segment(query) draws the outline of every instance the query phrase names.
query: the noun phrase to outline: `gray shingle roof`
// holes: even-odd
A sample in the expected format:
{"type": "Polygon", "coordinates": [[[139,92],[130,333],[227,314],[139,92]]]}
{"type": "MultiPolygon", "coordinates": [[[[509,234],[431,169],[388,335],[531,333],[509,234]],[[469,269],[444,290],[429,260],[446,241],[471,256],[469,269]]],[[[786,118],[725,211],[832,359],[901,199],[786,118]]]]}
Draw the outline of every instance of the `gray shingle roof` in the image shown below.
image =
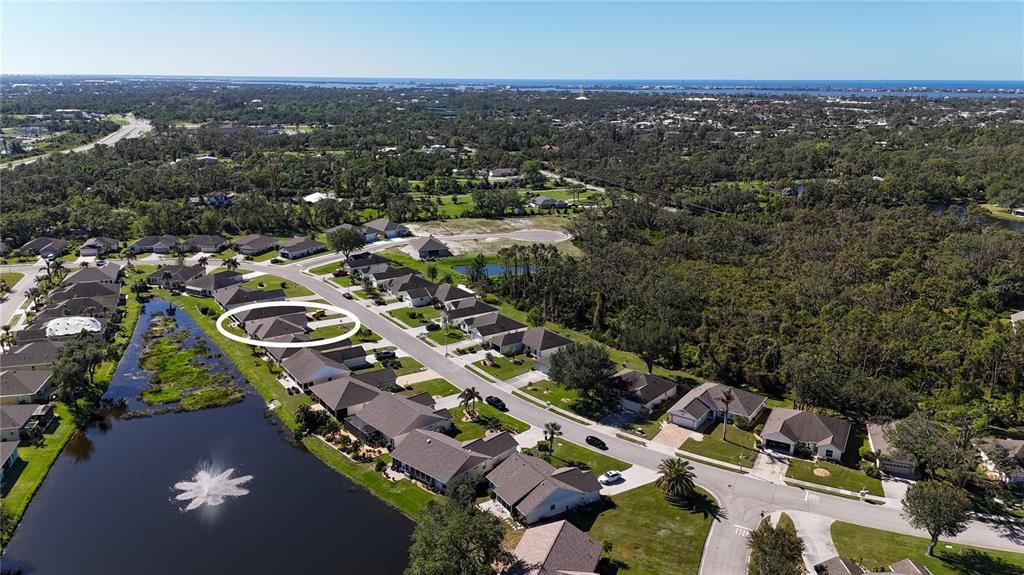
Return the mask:
{"type": "Polygon", "coordinates": [[[225,307],[264,301],[279,300],[284,300],[284,291],[280,289],[266,290],[253,290],[239,286],[231,286],[217,293],[214,298],[219,304],[225,307]]]}
{"type": "Polygon", "coordinates": [[[526,328],[527,326],[507,316],[497,313],[491,313],[472,319],[472,328],[476,330],[481,336],[486,337],[499,333],[526,328]]]}
{"type": "Polygon", "coordinates": [[[465,318],[468,318],[489,313],[496,311],[494,307],[481,300],[477,299],[470,300],[466,299],[455,303],[452,309],[445,312],[450,321],[454,321],[465,318]]]}
{"type": "Polygon", "coordinates": [[[504,501],[518,508],[525,515],[534,506],[541,503],[551,493],[559,488],[574,490],[582,493],[600,491],[600,484],[592,473],[576,468],[563,468],[557,469],[541,459],[520,453],[514,453],[486,476],[494,486],[495,493],[504,501]]]}
{"type": "Polygon", "coordinates": [[[455,301],[473,297],[473,294],[467,291],[447,283],[441,283],[434,288],[432,295],[433,298],[443,303],[451,301],[455,301]]]}
{"type": "Polygon", "coordinates": [[[523,333],[522,340],[527,347],[540,351],[547,351],[571,344],[573,341],[565,337],[544,327],[534,327],[527,330],[523,333]]]}
{"type": "Polygon", "coordinates": [[[420,237],[414,238],[408,242],[408,245],[417,252],[430,251],[441,251],[449,249],[447,245],[432,236],[420,237]]]}
{"type": "Polygon", "coordinates": [[[151,278],[161,284],[166,281],[172,283],[183,283],[193,279],[205,273],[205,267],[201,265],[197,264],[189,266],[183,266],[172,264],[163,266],[146,276],[147,283],[151,278]],[[171,277],[165,280],[164,273],[169,273],[171,277]]]}
{"type": "Polygon", "coordinates": [[[260,234],[249,234],[238,239],[234,242],[239,248],[244,247],[256,251],[263,251],[271,249],[278,245],[278,239],[260,234]]]}
{"type": "Polygon", "coordinates": [[[303,348],[282,361],[281,366],[298,382],[304,384],[323,377],[340,376],[349,374],[350,370],[341,363],[328,358],[319,353],[308,348],[303,348]]]}
{"type": "Polygon", "coordinates": [[[311,392],[333,411],[351,407],[368,402],[381,392],[376,388],[350,377],[343,377],[315,385],[310,388],[311,392]]]}
{"type": "Polygon", "coordinates": [[[52,302],[58,302],[81,297],[91,297],[115,295],[119,294],[120,288],[117,284],[97,282],[88,282],[84,283],[76,283],[62,286],[50,294],[49,299],[52,302]]]}
{"type": "Polygon", "coordinates": [[[115,281],[118,277],[121,267],[119,264],[108,263],[107,265],[101,266],[94,266],[80,269],[70,274],[63,280],[62,284],[67,285],[78,283],[103,282],[108,282],[115,281]]]}
{"type": "Polygon", "coordinates": [[[728,407],[731,415],[750,418],[767,399],[763,396],[741,389],[717,383],[705,382],[693,388],[680,399],[669,411],[684,411],[698,418],[710,410],[724,411],[725,406],[722,397],[726,389],[731,390],[734,398],[728,407]]]}
{"type": "Polygon", "coordinates": [[[624,383],[627,393],[641,403],[646,404],[661,396],[676,387],[676,383],[661,377],[635,370],[625,369],[614,376],[624,383]]]}
{"type": "Polygon", "coordinates": [[[368,425],[388,438],[395,439],[410,431],[427,427],[443,421],[450,421],[450,416],[445,409],[437,413],[432,405],[424,405],[404,397],[388,393],[382,393],[365,405],[360,412],[358,417],[368,425]]]}
{"type": "Polygon", "coordinates": [[[602,554],[602,544],[595,541],[566,520],[562,520],[526,530],[514,552],[515,556],[522,561],[524,570],[517,572],[526,575],[557,575],[568,572],[575,573],[590,573],[595,570],[602,554]]]}
{"type": "Polygon", "coordinates": [[[782,408],[774,408],[764,425],[762,434],[775,433],[780,433],[794,441],[831,444],[845,451],[847,441],[850,433],[851,427],[848,422],[834,417],[798,410],[782,408]]]}
{"type": "Polygon", "coordinates": [[[894,573],[901,575],[932,575],[930,570],[922,564],[912,559],[905,559],[890,565],[889,569],[894,573]]]}
{"type": "Polygon", "coordinates": [[[38,404],[15,404],[0,406],[0,428],[7,429],[15,428],[20,429],[27,423],[41,406],[38,404]]]}
{"type": "Polygon", "coordinates": [[[836,556],[814,566],[815,572],[819,575],[862,575],[867,572],[858,565],[852,561],[836,556]]]}
{"type": "MultiPolygon", "coordinates": [[[[35,394],[42,387],[43,387],[52,374],[49,369],[40,368],[38,369],[22,369],[12,370],[6,369],[0,372],[0,396],[18,396],[35,394]]],[[[0,363],[5,363],[1,360],[6,359],[6,355],[0,358],[0,363]]]]}
{"type": "Polygon", "coordinates": [[[490,456],[470,450],[458,441],[440,433],[422,430],[415,430],[403,435],[392,454],[393,459],[409,465],[446,485],[454,478],[491,458],[490,456]]]}
{"type": "Polygon", "coordinates": [[[220,289],[243,282],[242,281],[242,274],[235,271],[226,270],[205,275],[187,282],[186,286],[194,289],[212,291],[220,289]]]}

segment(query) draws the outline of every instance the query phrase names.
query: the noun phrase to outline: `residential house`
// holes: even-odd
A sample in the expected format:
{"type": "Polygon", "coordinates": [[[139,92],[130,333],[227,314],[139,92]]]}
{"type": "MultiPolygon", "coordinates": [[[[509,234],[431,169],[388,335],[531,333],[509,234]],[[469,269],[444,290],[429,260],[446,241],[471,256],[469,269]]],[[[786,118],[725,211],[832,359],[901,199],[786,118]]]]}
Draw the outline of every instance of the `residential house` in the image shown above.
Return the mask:
{"type": "Polygon", "coordinates": [[[404,396],[387,393],[382,393],[364,405],[359,415],[349,416],[344,421],[345,428],[362,440],[368,442],[379,442],[389,445],[394,445],[396,440],[414,430],[442,431],[451,427],[451,414],[445,409],[436,410],[433,401],[427,393],[416,396],[404,396]]]}
{"type": "Polygon", "coordinates": [[[442,324],[462,326],[466,322],[480,316],[496,312],[496,308],[477,298],[465,299],[446,304],[446,309],[441,312],[440,319],[442,324]]]}
{"type": "Polygon", "coordinates": [[[364,372],[358,374],[358,379],[362,382],[384,391],[395,391],[397,387],[397,375],[393,369],[387,368],[364,372]]]}
{"type": "Polygon", "coordinates": [[[308,331],[307,320],[304,313],[294,313],[245,323],[247,332],[257,339],[263,340],[295,334],[303,334],[308,331]]]}
{"type": "Polygon", "coordinates": [[[414,259],[421,260],[427,260],[441,258],[450,257],[452,254],[448,246],[431,235],[427,237],[418,237],[413,239],[408,242],[408,252],[414,259]]]}
{"type": "Polygon", "coordinates": [[[515,176],[518,174],[518,170],[514,168],[497,168],[491,169],[488,173],[488,178],[506,178],[515,176]]]}
{"type": "Polygon", "coordinates": [[[354,230],[360,233],[364,236],[364,242],[371,243],[378,239],[378,231],[368,229],[363,226],[353,226],[355,225],[345,223],[328,229],[324,232],[327,234],[344,229],[354,230]]]}
{"type": "Polygon", "coordinates": [[[230,195],[220,191],[216,191],[205,195],[204,200],[205,204],[217,209],[223,209],[231,206],[232,200],[230,195]]]}
{"type": "Polygon", "coordinates": [[[556,516],[582,506],[597,502],[600,498],[601,486],[594,474],[576,467],[556,468],[541,459],[515,452],[486,476],[494,492],[496,501],[507,509],[524,524],[532,524],[546,518],[556,516]]]}
{"type": "Polygon", "coordinates": [[[869,445],[872,451],[877,455],[875,463],[879,470],[892,475],[911,477],[917,477],[918,462],[915,457],[911,454],[892,448],[886,436],[886,431],[891,428],[892,423],[885,424],[869,423],[867,427],[869,445]]]}
{"type": "Polygon", "coordinates": [[[372,233],[387,238],[393,238],[410,234],[404,226],[391,221],[386,218],[380,218],[366,223],[362,227],[368,234],[372,233]]]}
{"type": "Polygon", "coordinates": [[[53,291],[48,298],[50,302],[58,303],[67,300],[85,297],[92,297],[115,296],[122,300],[124,299],[120,293],[120,286],[116,283],[95,282],[73,283],[67,284],[65,281],[65,284],[53,291]]]}
{"type": "Polygon", "coordinates": [[[563,200],[556,200],[546,196],[538,195],[530,200],[530,204],[535,207],[545,209],[555,209],[553,208],[561,209],[570,207],[569,203],[563,200]]]}
{"type": "Polygon", "coordinates": [[[740,416],[750,422],[756,421],[764,411],[767,398],[749,391],[716,383],[705,382],[693,388],[669,409],[669,421],[688,429],[700,430],[711,421],[722,421],[725,416],[725,408],[724,395],[727,390],[731,392],[733,399],[729,406],[729,417],[731,421],[740,416]]]}
{"type": "Polygon", "coordinates": [[[175,289],[203,276],[205,273],[205,266],[198,264],[188,266],[172,264],[160,267],[145,278],[145,282],[149,285],[162,287],[168,289],[175,289]]]}
{"type": "Polygon", "coordinates": [[[514,550],[514,555],[520,561],[518,565],[507,571],[507,575],[594,575],[604,546],[567,521],[561,520],[527,529],[514,550]]]}
{"type": "MultiPolygon", "coordinates": [[[[43,369],[49,372],[49,367],[56,357],[59,350],[63,343],[59,340],[45,340],[27,341],[22,340],[0,356],[0,364],[5,369],[43,369]]],[[[20,337],[25,330],[18,333],[20,337]]]]}
{"type": "Polygon", "coordinates": [[[102,296],[74,298],[58,302],[51,302],[38,311],[33,323],[38,323],[57,318],[65,318],[73,316],[106,317],[112,317],[116,311],[120,300],[119,294],[102,296]]]}
{"type": "Polygon", "coordinates": [[[305,237],[296,237],[282,243],[279,249],[280,257],[288,259],[297,259],[326,250],[326,245],[318,241],[312,240],[305,237]]]}
{"type": "Polygon", "coordinates": [[[778,450],[791,454],[807,454],[819,458],[840,461],[846,449],[852,425],[845,421],[834,417],[798,410],[782,408],[773,408],[760,434],[766,448],[778,450]]]}
{"type": "Polygon", "coordinates": [[[352,415],[358,414],[364,405],[381,393],[379,389],[363,382],[353,376],[343,376],[309,387],[312,395],[331,415],[340,420],[352,415]]]}
{"type": "Polygon", "coordinates": [[[376,266],[362,275],[368,278],[371,284],[378,289],[385,289],[382,284],[389,280],[405,276],[411,276],[416,274],[415,270],[405,267],[397,267],[386,264],[382,266],[376,266]]]}
{"type": "Polygon", "coordinates": [[[983,464],[989,475],[999,480],[1012,484],[1024,484],[1024,440],[1015,439],[991,438],[979,442],[979,453],[983,464]],[[1003,464],[996,464],[999,460],[1003,464]]]}
{"type": "Polygon", "coordinates": [[[246,256],[254,256],[265,253],[277,248],[278,240],[275,238],[259,234],[250,234],[237,239],[234,244],[237,252],[246,256]]]}
{"type": "Polygon", "coordinates": [[[103,266],[95,266],[79,269],[65,277],[61,284],[66,285],[70,285],[80,283],[94,283],[119,284],[121,277],[120,273],[122,269],[120,265],[111,263],[103,266]]]}
{"type": "MultiPolygon", "coordinates": [[[[269,356],[279,363],[303,348],[292,348],[266,347],[265,350],[269,356]]],[[[265,341],[284,343],[307,342],[312,340],[304,333],[294,333],[278,336],[265,338],[265,341]]]]}
{"type": "Polygon", "coordinates": [[[543,327],[533,327],[523,332],[522,340],[524,352],[536,359],[536,369],[544,373],[549,372],[552,355],[574,342],[570,339],[543,327]]]}
{"type": "Polygon", "coordinates": [[[449,305],[453,305],[457,302],[472,299],[476,297],[473,293],[447,283],[442,283],[436,286],[436,287],[431,295],[434,302],[441,304],[447,308],[449,305]]]}
{"type": "Polygon", "coordinates": [[[652,413],[659,405],[671,398],[676,396],[678,386],[675,382],[659,376],[640,371],[629,369],[623,369],[614,376],[620,383],[624,392],[620,399],[621,407],[627,411],[646,415],[652,413]]]}
{"type": "Polygon", "coordinates": [[[356,370],[370,367],[372,364],[367,360],[368,352],[361,346],[351,346],[350,343],[346,343],[342,346],[326,349],[320,349],[321,353],[330,358],[341,363],[351,370],[356,370]]]}
{"type": "Polygon", "coordinates": [[[489,337],[485,342],[485,346],[493,348],[503,355],[511,356],[520,353],[523,348],[523,336],[525,332],[519,330],[518,332],[504,333],[489,337]]]}
{"type": "Polygon", "coordinates": [[[188,242],[191,251],[207,253],[216,253],[228,248],[229,244],[228,240],[219,235],[195,235],[188,242]]]}
{"type": "Polygon", "coordinates": [[[932,572],[926,567],[918,561],[910,559],[904,559],[889,566],[889,569],[892,573],[900,575],[932,575],[932,572]]]}
{"type": "Polygon", "coordinates": [[[48,404],[9,404],[0,406],[0,441],[15,441],[29,439],[39,436],[48,428],[54,417],[54,412],[52,406],[48,404]]]}
{"type": "Polygon", "coordinates": [[[0,461],[2,461],[2,467],[0,467],[0,479],[2,479],[17,463],[20,460],[18,452],[18,441],[4,441],[0,443],[0,461]]]}
{"type": "Polygon", "coordinates": [[[281,301],[285,300],[284,290],[279,289],[267,290],[249,289],[238,285],[223,289],[214,294],[214,298],[221,307],[227,310],[244,305],[258,302],[281,301]]]}
{"type": "Polygon", "coordinates": [[[32,240],[22,245],[20,251],[26,254],[37,255],[49,259],[61,256],[65,250],[68,242],[62,239],[43,236],[32,240]]]}
{"type": "Polygon", "coordinates": [[[381,282],[382,287],[395,296],[402,300],[409,301],[413,307],[422,307],[431,304],[433,300],[432,294],[437,288],[436,284],[424,279],[418,275],[410,274],[381,282]]]}
{"type": "Polygon", "coordinates": [[[367,252],[354,254],[347,258],[343,265],[343,269],[351,273],[357,273],[362,274],[365,270],[371,266],[379,264],[388,264],[388,260],[376,254],[367,252]]]}
{"type": "Polygon", "coordinates": [[[835,556],[825,561],[814,565],[814,570],[817,575],[864,575],[869,573],[859,565],[852,561],[835,556]]]}
{"type": "Polygon", "coordinates": [[[43,403],[47,401],[53,390],[51,380],[52,373],[48,367],[8,369],[6,363],[8,355],[2,355],[0,359],[0,363],[4,364],[5,369],[0,372],[0,405],[43,403]]]}
{"type": "Polygon", "coordinates": [[[101,256],[119,249],[119,242],[115,239],[107,237],[93,237],[83,243],[79,250],[79,256],[101,256]]]}
{"type": "Polygon", "coordinates": [[[185,285],[185,290],[187,294],[197,297],[213,297],[216,292],[241,283],[243,282],[243,276],[239,272],[228,270],[224,270],[210,274],[207,274],[189,281],[185,285]]]}
{"type": "Polygon", "coordinates": [[[180,237],[172,235],[149,235],[141,238],[130,245],[129,249],[136,254],[141,253],[169,254],[177,246],[181,245],[180,237]]]}
{"type": "Polygon", "coordinates": [[[513,319],[495,312],[465,320],[461,323],[463,331],[465,331],[473,338],[483,342],[488,338],[507,333],[518,331],[525,331],[527,326],[513,319]]]}
{"type": "Polygon", "coordinates": [[[475,474],[482,476],[517,451],[518,444],[511,434],[504,432],[478,439],[460,442],[446,435],[432,431],[417,429],[406,434],[396,441],[396,446],[392,453],[392,468],[424,484],[433,491],[445,493],[450,485],[475,474]]]}
{"type": "Polygon", "coordinates": [[[350,375],[351,371],[341,363],[327,357],[320,353],[309,348],[302,348],[281,362],[282,367],[301,388],[306,389],[311,386],[337,378],[350,375]]]}

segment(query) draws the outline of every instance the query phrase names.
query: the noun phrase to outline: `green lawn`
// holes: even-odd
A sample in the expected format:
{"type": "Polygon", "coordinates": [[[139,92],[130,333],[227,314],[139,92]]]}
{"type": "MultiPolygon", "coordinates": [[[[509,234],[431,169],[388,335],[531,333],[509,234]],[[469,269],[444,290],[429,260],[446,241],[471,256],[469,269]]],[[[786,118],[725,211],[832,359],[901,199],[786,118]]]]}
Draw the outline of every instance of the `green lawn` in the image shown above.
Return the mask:
{"type": "Polygon", "coordinates": [[[283,289],[286,297],[300,297],[313,295],[313,292],[306,288],[278,276],[270,274],[266,274],[246,281],[241,286],[251,289],[283,289]]]}
{"type": "Polygon", "coordinates": [[[551,454],[550,463],[556,467],[571,466],[580,466],[590,469],[596,476],[610,470],[624,471],[629,469],[632,465],[575,443],[570,442],[563,439],[557,439],[555,451],[551,454]]]}
{"type": "Polygon", "coordinates": [[[566,518],[596,541],[612,543],[611,560],[619,566],[617,572],[622,575],[697,575],[700,561],[706,539],[714,519],[709,495],[699,492],[705,499],[694,507],[686,508],[669,504],[656,486],[650,484],[613,496],[605,506],[589,507],[569,514],[566,518]]]}
{"type": "Polygon", "coordinates": [[[24,274],[12,272],[5,272],[0,274],[0,279],[7,285],[8,289],[13,289],[16,284],[22,279],[24,274]]]}
{"type": "Polygon", "coordinates": [[[728,439],[723,441],[721,424],[717,424],[707,432],[702,441],[688,439],[680,446],[681,450],[712,458],[726,463],[737,464],[750,468],[757,453],[755,435],[751,432],[743,430],[734,425],[730,425],[727,433],[728,439]]]}
{"type": "Polygon", "coordinates": [[[348,331],[352,328],[352,323],[346,324],[330,325],[317,328],[309,332],[308,336],[313,340],[328,339],[337,337],[348,331]]]}
{"type": "Polygon", "coordinates": [[[447,396],[456,394],[461,391],[456,387],[443,378],[436,378],[418,382],[410,385],[405,394],[411,394],[426,392],[434,396],[447,396]]]}
{"type": "Polygon", "coordinates": [[[527,372],[531,370],[535,364],[535,360],[522,355],[511,358],[496,355],[491,358],[491,363],[496,364],[496,366],[488,364],[486,359],[474,362],[473,365],[490,375],[500,380],[507,380],[527,372]]]}
{"type": "MultiPolygon", "coordinates": [[[[344,288],[351,287],[361,287],[361,284],[353,282],[351,276],[335,277],[332,276],[329,281],[339,286],[344,288]]],[[[352,293],[358,293],[357,291],[352,293]]]]}
{"type": "Polygon", "coordinates": [[[308,271],[313,274],[318,275],[328,274],[333,272],[342,267],[344,260],[338,260],[330,262],[309,269],[308,271]]]}
{"type": "Polygon", "coordinates": [[[791,458],[786,477],[828,486],[844,489],[857,493],[861,488],[866,488],[871,495],[884,496],[880,480],[869,477],[858,469],[853,469],[829,462],[813,462],[795,458],[791,458]],[[824,477],[816,475],[814,471],[815,467],[826,469],[830,474],[824,477]]]}
{"type": "MultiPolygon", "coordinates": [[[[463,421],[465,410],[461,406],[449,410],[452,416],[452,423],[460,431],[454,438],[461,441],[480,438],[486,434],[487,429],[478,422],[467,422],[463,421]]],[[[529,429],[529,425],[504,413],[478,400],[474,408],[480,417],[492,417],[498,419],[502,424],[503,428],[513,434],[520,433],[529,429]]]]}
{"type": "Polygon", "coordinates": [[[20,460],[13,469],[5,474],[0,492],[6,509],[13,515],[12,524],[16,525],[31,499],[45,478],[49,470],[64,447],[75,431],[74,423],[67,407],[61,403],[55,403],[55,412],[59,418],[59,424],[53,432],[44,435],[44,440],[41,446],[33,446],[23,443],[18,449],[20,460]]]}
{"type": "Polygon", "coordinates": [[[466,334],[460,330],[456,329],[436,330],[437,331],[428,332],[426,337],[439,345],[452,344],[462,341],[466,338],[466,334]]]}
{"type": "Polygon", "coordinates": [[[840,556],[858,562],[870,571],[877,567],[884,567],[901,560],[909,558],[920,562],[935,575],[1019,575],[1024,573],[1024,554],[978,548],[956,544],[940,542],[936,548],[936,557],[927,556],[928,539],[924,538],[894,533],[837,521],[831,527],[832,537],[840,556]]]}
{"type": "Polygon", "coordinates": [[[416,308],[412,307],[395,309],[387,312],[390,316],[398,320],[409,327],[417,327],[432,323],[432,320],[437,319],[440,315],[440,310],[436,309],[431,306],[424,306],[416,308]]]}
{"type": "Polygon", "coordinates": [[[270,251],[248,258],[252,261],[259,262],[263,262],[268,261],[279,256],[279,250],[271,250],[270,251]]]}
{"type": "MultiPolygon", "coordinates": [[[[408,357],[399,357],[398,359],[401,365],[399,368],[392,368],[398,377],[421,371],[425,368],[415,359],[408,357]]],[[[353,373],[364,373],[381,369],[384,366],[379,362],[375,362],[369,367],[359,370],[353,373]]]]}
{"type": "Polygon", "coordinates": [[[379,341],[383,338],[368,328],[364,326],[359,329],[359,331],[352,339],[354,343],[370,343],[379,341]]]}
{"type": "Polygon", "coordinates": [[[544,402],[549,402],[553,405],[566,409],[572,410],[572,407],[579,398],[579,394],[577,390],[571,390],[547,380],[543,380],[531,384],[520,390],[544,402]]]}

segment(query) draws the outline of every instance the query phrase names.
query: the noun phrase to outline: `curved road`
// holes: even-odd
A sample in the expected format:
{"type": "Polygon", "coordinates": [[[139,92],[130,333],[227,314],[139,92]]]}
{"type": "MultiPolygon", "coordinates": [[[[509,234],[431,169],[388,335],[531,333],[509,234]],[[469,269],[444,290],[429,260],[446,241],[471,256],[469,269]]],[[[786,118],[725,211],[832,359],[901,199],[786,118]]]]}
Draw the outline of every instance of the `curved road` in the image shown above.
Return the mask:
{"type": "Polygon", "coordinates": [[[52,155],[87,151],[98,145],[112,145],[125,138],[137,138],[150,131],[154,128],[149,121],[135,117],[130,114],[124,117],[128,120],[128,124],[113,132],[93,142],[67,150],[51,152],[37,156],[14,161],[3,165],[3,168],[9,169],[19,165],[30,164],[52,155]]]}

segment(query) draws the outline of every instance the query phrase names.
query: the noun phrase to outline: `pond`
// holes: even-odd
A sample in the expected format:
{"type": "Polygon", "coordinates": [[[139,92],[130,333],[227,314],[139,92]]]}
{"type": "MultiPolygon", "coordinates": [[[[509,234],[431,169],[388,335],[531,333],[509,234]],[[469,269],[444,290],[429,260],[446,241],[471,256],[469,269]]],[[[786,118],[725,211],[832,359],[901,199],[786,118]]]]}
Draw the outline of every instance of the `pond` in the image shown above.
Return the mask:
{"type": "MultiPolygon", "coordinates": [[[[505,270],[505,265],[494,263],[487,263],[485,269],[485,274],[490,277],[500,276],[504,274],[505,270]]],[[[468,265],[457,265],[452,267],[458,273],[468,277],[470,268],[468,265]]],[[[525,266],[516,266],[512,269],[516,271],[525,270],[525,266]]]]}
{"type": "MultiPolygon", "coordinates": [[[[245,383],[245,399],[231,406],[127,420],[111,415],[73,439],[53,467],[26,512],[3,557],[4,569],[21,567],[26,574],[73,573],[80,575],[119,573],[173,574],[350,573],[401,574],[406,564],[413,522],[332,470],[299,445],[293,445],[266,410],[263,399],[245,383]],[[202,470],[233,471],[232,477],[243,477],[238,489],[217,505],[199,505],[195,510],[184,510],[194,499],[176,499],[175,483],[191,481],[202,470]]],[[[112,397],[133,399],[146,384],[145,372],[138,369],[139,339],[155,313],[166,309],[166,302],[149,302],[107,394],[112,397]]],[[[186,313],[176,314],[179,326],[205,338],[186,313]]],[[[216,357],[220,353],[213,341],[207,341],[216,357]]],[[[238,375],[229,361],[222,368],[238,375]]]]}
{"type": "MultiPolygon", "coordinates": [[[[944,215],[952,213],[961,219],[966,216],[968,205],[963,203],[936,202],[929,205],[931,212],[936,215],[944,215]]],[[[1012,221],[983,214],[976,217],[982,224],[1000,227],[1013,231],[1024,233],[1024,220],[1020,221],[1012,221]]]]}

